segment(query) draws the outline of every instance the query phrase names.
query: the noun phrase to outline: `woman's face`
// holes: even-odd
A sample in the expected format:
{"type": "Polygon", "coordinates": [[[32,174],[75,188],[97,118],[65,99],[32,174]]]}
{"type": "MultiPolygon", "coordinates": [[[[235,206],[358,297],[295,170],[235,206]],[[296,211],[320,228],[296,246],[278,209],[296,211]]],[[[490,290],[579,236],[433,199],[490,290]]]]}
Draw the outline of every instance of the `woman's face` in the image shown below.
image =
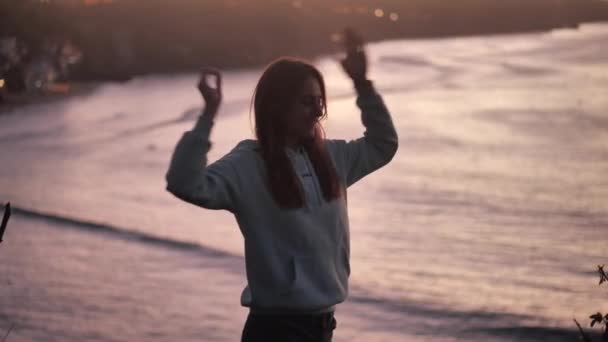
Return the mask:
{"type": "Polygon", "coordinates": [[[288,140],[293,142],[308,138],[314,137],[315,131],[315,127],[319,118],[323,115],[323,98],[320,83],[312,76],[306,79],[289,112],[286,122],[286,132],[289,138],[288,140]]]}

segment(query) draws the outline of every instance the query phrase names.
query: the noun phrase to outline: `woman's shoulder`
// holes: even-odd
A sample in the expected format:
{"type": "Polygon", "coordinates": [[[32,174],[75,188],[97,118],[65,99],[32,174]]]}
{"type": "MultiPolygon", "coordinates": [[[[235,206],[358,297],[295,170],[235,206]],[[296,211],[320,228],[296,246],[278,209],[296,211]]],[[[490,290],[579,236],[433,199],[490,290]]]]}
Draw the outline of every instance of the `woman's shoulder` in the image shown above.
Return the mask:
{"type": "Polygon", "coordinates": [[[235,147],[233,148],[232,152],[234,152],[246,154],[259,151],[260,147],[258,141],[253,139],[244,139],[237,143],[235,147]]]}
{"type": "Polygon", "coordinates": [[[337,167],[341,170],[344,166],[345,155],[347,152],[347,141],[343,139],[324,139],[326,149],[337,167]]]}
{"type": "Polygon", "coordinates": [[[230,150],[214,162],[215,166],[226,166],[237,174],[244,172],[250,173],[258,164],[256,148],[257,150],[257,142],[251,139],[247,139],[239,142],[230,150]]]}
{"type": "Polygon", "coordinates": [[[252,139],[245,139],[237,143],[228,154],[229,158],[236,162],[240,164],[244,163],[251,162],[255,159],[259,153],[259,146],[257,141],[252,139]]]}
{"type": "Polygon", "coordinates": [[[343,151],[347,144],[347,141],[343,139],[324,139],[324,142],[327,150],[333,155],[340,154],[338,153],[343,152],[343,151]]]}

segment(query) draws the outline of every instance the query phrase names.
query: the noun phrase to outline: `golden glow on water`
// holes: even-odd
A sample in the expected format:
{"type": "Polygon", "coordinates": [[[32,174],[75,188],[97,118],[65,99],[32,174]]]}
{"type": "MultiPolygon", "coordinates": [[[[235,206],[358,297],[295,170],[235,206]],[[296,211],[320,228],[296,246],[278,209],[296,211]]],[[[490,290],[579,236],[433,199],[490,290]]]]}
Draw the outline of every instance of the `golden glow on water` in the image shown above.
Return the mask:
{"type": "MultiPolygon", "coordinates": [[[[605,151],[608,141],[608,124],[602,119],[608,100],[600,90],[608,86],[606,78],[600,76],[608,67],[593,50],[585,50],[595,63],[577,63],[575,57],[556,58],[555,50],[569,56],[570,50],[559,48],[564,35],[554,41],[548,34],[533,40],[524,35],[499,38],[469,38],[420,43],[382,43],[377,48],[387,53],[378,59],[396,78],[384,73],[386,88],[393,90],[384,96],[400,133],[400,150],[389,166],[350,189],[349,203],[353,233],[353,255],[363,255],[361,262],[353,262],[353,280],[387,289],[390,298],[399,297],[427,302],[439,300],[449,307],[491,308],[499,312],[533,313],[548,319],[558,326],[569,327],[571,316],[585,317],[598,291],[590,278],[576,273],[593,269],[595,258],[608,256],[608,240],[605,234],[608,215],[608,159],[605,151]],[[571,263],[572,273],[558,270],[571,263]],[[528,51],[537,51],[533,59],[527,55],[528,51]],[[373,205],[365,198],[374,197],[373,205]]],[[[357,110],[347,98],[332,102],[327,129],[328,133],[348,131],[358,132],[358,123],[349,119],[357,110]]],[[[589,39],[587,46],[595,46],[594,39],[575,31],[569,38],[589,39]]]]}
{"type": "MultiPolygon", "coordinates": [[[[442,326],[461,314],[462,329],[471,328],[484,313],[505,324],[572,329],[572,317],[585,319],[604,294],[592,275],[595,265],[608,255],[606,228],[608,217],[608,126],[604,112],[608,106],[606,50],[594,49],[608,38],[608,26],[584,26],[570,34],[539,33],[504,36],[385,42],[370,45],[371,77],[390,110],[400,137],[400,149],[391,163],[349,188],[349,211],[351,235],[351,296],[373,299],[362,306],[349,300],[341,313],[348,323],[339,330],[344,340],[363,333],[369,342],[383,335],[370,332],[369,325],[396,321],[392,340],[416,340],[415,327],[442,326]]],[[[196,75],[142,77],[122,84],[104,84],[92,94],[37,107],[19,108],[19,115],[0,116],[0,160],[11,160],[0,168],[0,196],[28,208],[100,222],[174,240],[189,241],[242,256],[243,242],[233,217],[229,213],[203,210],[180,202],[165,191],[164,174],[177,139],[190,128],[202,104],[194,87],[196,75]]],[[[211,137],[210,162],[220,157],[241,140],[252,137],[248,109],[251,93],[261,70],[225,71],[225,101],[211,137]]],[[[359,138],[364,133],[352,86],[332,56],[317,61],[329,88],[329,118],[324,124],[328,138],[344,139],[359,138]]],[[[200,301],[192,307],[235,308],[235,295],[242,286],[219,265],[218,273],[225,274],[225,296],[218,299],[200,283],[192,295],[200,301]]],[[[195,264],[190,271],[181,271],[182,259],[158,258],[173,263],[168,272],[175,277],[202,274],[195,264]]],[[[184,256],[193,263],[211,263],[202,252],[184,256]]],[[[145,248],[140,253],[167,252],[166,248],[145,248]]]]}

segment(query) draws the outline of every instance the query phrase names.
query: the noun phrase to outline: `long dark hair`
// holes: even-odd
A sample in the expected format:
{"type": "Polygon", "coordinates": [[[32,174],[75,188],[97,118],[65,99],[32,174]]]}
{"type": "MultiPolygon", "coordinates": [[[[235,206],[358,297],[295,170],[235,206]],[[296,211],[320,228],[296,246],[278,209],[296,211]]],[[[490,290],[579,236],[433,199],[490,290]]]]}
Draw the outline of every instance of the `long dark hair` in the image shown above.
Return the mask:
{"type": "MultiPolygon", "coordinates": [[[[276,60],[268,65],[262,75],[255,89],[253,100],[255,119],[255,133],[261,148],[268,175],[268,185],[275,200],[282,208],[298,208],[303,206],[305,202],[304,192],[298,180],[294,170],[284,149],[287,141],[285,126],[286,121],[290,119],[286,114],[297,100],[298,95],[305,81],[312,76],[318,81],[321,90],[323,103],[323,114],[320,119],[326,118],[327,113],[325,85],[321,73],[312,65],[302,60],[287,57],[283,57],[276,60]]],[[[333,163],[324,143],[324,132],[318,120],[315,126],[314,138],[303,140],[302,144],[309,156],[319,180],[324,198],[328,201],[341,196],[343,188],[333,163]]]]}

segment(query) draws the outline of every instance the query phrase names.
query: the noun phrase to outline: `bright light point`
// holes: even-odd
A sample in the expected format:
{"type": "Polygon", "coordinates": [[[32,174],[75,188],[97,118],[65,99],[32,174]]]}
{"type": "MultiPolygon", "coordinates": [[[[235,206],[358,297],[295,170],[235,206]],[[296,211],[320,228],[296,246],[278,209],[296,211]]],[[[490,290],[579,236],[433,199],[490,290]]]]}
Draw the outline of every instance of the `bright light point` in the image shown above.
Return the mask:
{"type": "Polygon", "coordinates": [[[384,12],[383,10],[378,8],[378,9],[375,10],[374,13],[376,17],[380,17],[379,18],[384,16],[384,12]]]}
{"type": "Polygon", "coordinates": [[[5,83],[4,79],[0,79],[0,88],[3,88],[5,84],[5,83]]]}
{"type": "Polygon", "coordinates": [[[399,19],[399,15],[397,13],[393,12],[389,15],[390,20],[395,21],[397,21],[399,19]]]}

